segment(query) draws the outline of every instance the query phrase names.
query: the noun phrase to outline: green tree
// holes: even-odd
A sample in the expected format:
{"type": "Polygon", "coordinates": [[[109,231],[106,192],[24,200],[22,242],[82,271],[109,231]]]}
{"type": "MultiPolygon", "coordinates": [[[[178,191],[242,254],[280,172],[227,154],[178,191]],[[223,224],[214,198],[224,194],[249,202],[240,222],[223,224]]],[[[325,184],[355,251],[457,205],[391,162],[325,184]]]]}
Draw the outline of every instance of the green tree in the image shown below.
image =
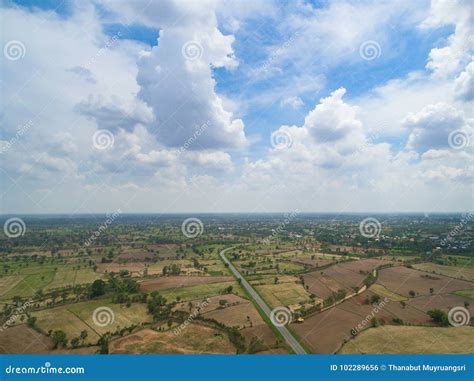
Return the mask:
{"type": "Polygon", "coordinates": [[[52,340],[54,345],[54,349],[58,348],[60,346],[65,346],[67,343],[67,337],[65,332],[61,330],[56,330],[52,332],[51,337],[52,340]]]}
{"type": "Polygon", "coordinates": [[[99,279],[93,282],[90,288],[90,292],[91,298],[92,298],[106,294],[105,293],[105,282],[99,279]]]}

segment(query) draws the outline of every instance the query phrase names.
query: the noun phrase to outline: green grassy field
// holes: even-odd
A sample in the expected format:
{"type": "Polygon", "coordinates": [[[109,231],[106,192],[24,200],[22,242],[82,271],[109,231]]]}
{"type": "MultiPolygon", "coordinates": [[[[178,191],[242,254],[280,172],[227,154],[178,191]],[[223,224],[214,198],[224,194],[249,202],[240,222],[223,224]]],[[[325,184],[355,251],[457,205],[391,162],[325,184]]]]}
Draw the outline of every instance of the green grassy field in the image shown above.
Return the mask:
{"type": "Polygon", "coordinates": [[[382,297],[386,297],[392,301],[398,301],[396,302],[407,300],[407,298],[401,295],[394,293],[387,289],[383,286],[379,284],[373,284],[370,288],[370,290],[382,297]]]}
{"type": "Polygon", "coordinates": [[[463,265],[453,266],[449,266],[441,265],[433,263],[421,263],[419,264],[415,264],[412,266],[416,269],[442,275],[464,280],[474,281],[474,268],[469,266],[463,267],[463,265]]]}
{"type": "Polygon", "coordinates": [[[310,300],[310,295],[304,288],[301,284],[291,283],[282,283],[280,284],[272,284],[257,286],[255,288],[265,301],[273,308],[280,306],[288,306],[288,305],[306,302],[310,300]]]}
{"type": "Polygon", "coordinates": [[[462,290],[453,292],[453,294],[474,299],[474,289],[472,290],[462,290]]]}

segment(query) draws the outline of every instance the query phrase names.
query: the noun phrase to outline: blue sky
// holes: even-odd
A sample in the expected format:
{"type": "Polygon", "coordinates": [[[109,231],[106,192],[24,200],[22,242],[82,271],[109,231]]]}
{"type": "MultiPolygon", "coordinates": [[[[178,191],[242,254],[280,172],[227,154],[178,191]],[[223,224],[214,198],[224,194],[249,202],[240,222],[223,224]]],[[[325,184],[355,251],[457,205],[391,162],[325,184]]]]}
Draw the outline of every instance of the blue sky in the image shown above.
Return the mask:
{"type": "Polygon", "coordinates": [[[3,67],[8,98],[2,108],[4,168],[0,178],[5,186],[2,203],[3,211],[60,212],[75,210],[98,212],[115,208],[134,193],[140,196],[131,201],[130,211],[249,211],[285,211],[297,208],[295,199],[300,199],[302,211],[366,211],[464,210],[472,208],[472,172],[470,163],[472,124],[472,67],[467,37],[471,24],[467,1],[359,1],[283,2],[264,0],[251,2],[217,1],[194,2],[166,0],[143,2],[95,0],[87,1],[9,1],[2,6],[6,34],[1,38],[5,53],[12,41],[25,51],[20,60],[7,56],[3,67]],[[93,189],[99,197],[84,204],[68,205],[67,195],[72,191],[82,199],[81,189],[93,189]],[[105,132],[113,141],[113,147],[102,150],[90,145],[91,135],[105,132]],[[469,143],[453,148],[454,131],[469,143]],[[19,133],[30,115],[32,122],[26,133],[19,133]],[[268,194],[268,189],[285,189],[277,194],[268,194]],[[321,195],[314,199],[315,183],[321,195]],[[38,75],[28,79],[28,71],[38,75]]]}

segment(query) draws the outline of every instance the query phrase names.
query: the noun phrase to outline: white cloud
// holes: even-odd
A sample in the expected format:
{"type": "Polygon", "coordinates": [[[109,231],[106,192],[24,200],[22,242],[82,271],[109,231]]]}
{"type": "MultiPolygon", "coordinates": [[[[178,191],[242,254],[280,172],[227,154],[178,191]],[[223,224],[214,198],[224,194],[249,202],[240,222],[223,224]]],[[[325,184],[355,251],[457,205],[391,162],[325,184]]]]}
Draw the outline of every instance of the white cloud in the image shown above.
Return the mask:
{"type": "Polygon", "coordinates": [[[288,106],[294,109],[297,109],[303,106],[305,104],[304,103],[300,97],[296,96],[290,96],[281,101],[280,104],[283,108],[283,106],[288,106]]]}
{"type": "Polygon", "coordinates": [[[402,121],[403,125],[411,131],[407,143],[407,148],[419,151],[424,152],[430,149],[436,149],[449,147],[449,134],[454,131],[459,129],[466,130],[468,134],[472,132],[463,112],[446,103],[439,103],[426,106],[418,112],[410,114],[402,121]]]}
{"type": "Polygon", "coordinates": [[[474,63],[471,62],[466,68],[465,71],[461,72],[459,76],[455,79],[455,94],[457,98],[463,101],[468,102],[474,100],[474,63]]]}
{"type": "Polygon", "coordinates": [[[462,66],[467,63],[470,57],[469,52],[469,47],[472,43],[472,2],[469,0],[432,0],[430,14],[426,20],[421,24],[421,28],[434,28],[446,25],[455,25],[455,31],[448,39],[446,46],[432,49],[429,55],[429,61],[426,67],[432,71],[435,77],[445,78],[457,73],[462,66]]]}

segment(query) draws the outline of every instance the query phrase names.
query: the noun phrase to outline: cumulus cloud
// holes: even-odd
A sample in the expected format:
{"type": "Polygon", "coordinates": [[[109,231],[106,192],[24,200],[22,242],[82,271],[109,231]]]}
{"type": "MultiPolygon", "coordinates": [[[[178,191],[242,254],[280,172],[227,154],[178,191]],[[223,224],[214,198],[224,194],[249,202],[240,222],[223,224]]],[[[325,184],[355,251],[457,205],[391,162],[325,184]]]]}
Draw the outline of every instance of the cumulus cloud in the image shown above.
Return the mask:
{"type": "Polygon", "coordinates": [[[238,65],[232,47],[234,36],[222,34],[218,28],[216,13],[216,4],[213,0],[205,2],[167,0],[159,2],[140,1],[134,2],[107,2],[103,3],[124,17],[124,22],[129,23],[130,19],[135,22],[159,26],[160,30],[158,45],[142,56],[138,64],[137,80],[140,87],[139,96],[153,109],[155,120],[149,127],[155,133],[160,143],[170,147],[178,147],[183,145],[204,122],[209,126],[199,140],[199,145],[194,145],[192,149],[243,148],[247,143],[243,120],[234,118],[232,113],[224,108],[222,99],[215,90],[216,83],[213,77],[212,68],[224,68],[231,69],[238,65]]]}
{"type": "Polygon", "coordinates": [[[446,46],[442,47],[433,48],[429,55],[429,60],[426,67],[432,71],[434,76],[443,78],[456,74],[459,70],[470,58],[469,51],[470,42],[472,31],[472,2],[468,0],[432,0],[429,17],[423,21],[420,28],[434,28],[446,25],[454,25],[455,31],[448,39],[446,46]]]}
{"type": "Polygon", "coordinates": [[[474,100],[474,63],[470,63],[462,73],[456,78],[455,83],[455,94],[457,98],[463,101],[468,102],[474,100]]]}
{"type": "Polygon", "coordinates": [[[448,104],[444,103],[437,103],[439,104],[428,105],[418,112],[409,115],[402,121],[403,125],[411,131],[407,143],[407,148],[415,150],[419,152],[424,152],[430,149],[436,149],[449,147],[449,137],[450,133],[456,130],[462,129],[466,130],[466,133],[470,133],[471,129],[465,117],[463,112],[448,104]]]}

